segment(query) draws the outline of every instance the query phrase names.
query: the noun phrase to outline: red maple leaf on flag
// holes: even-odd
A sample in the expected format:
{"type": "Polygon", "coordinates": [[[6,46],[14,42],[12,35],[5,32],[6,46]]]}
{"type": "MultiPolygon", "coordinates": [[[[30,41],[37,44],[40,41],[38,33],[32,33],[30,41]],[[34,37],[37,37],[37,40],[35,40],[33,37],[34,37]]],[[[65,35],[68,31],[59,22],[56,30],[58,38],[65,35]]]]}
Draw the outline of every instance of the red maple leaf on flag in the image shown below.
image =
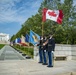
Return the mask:
{"type": "Polygon", "coordinates": [[[57,15],[57,13],[56,15],[54,11],[50,12],[49,10],[48,13],[50,16],[56,17],[57,15]]]}

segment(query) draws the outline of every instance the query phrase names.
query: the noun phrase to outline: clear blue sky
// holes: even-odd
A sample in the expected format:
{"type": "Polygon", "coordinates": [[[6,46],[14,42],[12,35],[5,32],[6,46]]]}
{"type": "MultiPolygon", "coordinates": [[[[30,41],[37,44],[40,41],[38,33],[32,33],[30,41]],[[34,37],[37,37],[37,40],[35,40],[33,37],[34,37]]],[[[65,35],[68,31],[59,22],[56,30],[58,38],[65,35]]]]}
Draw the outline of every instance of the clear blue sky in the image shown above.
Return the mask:
{"type": "Polygon", "coordinates": [[[27,19],[33,15],[35,15],[37,12],[40,5],[42,1],[43,0],[0,0],[0,33],[5,33],[10,34],[11,37],[14,33],[15,35],[21,27],[21,26],[27,19]]]}
{"type": "MultiPolygon", "coordinates": [[[[11,37],[12,35],[17,33],[21,27],[21,26],[27,19],[33,15],[35,15],[37,12],[40,5],[43,0],[0,0],[0,33],[5,33],[10,34],[11,37]]],[[[74,0],[74,4],[76,4],[76,0],[74,0]]]]}

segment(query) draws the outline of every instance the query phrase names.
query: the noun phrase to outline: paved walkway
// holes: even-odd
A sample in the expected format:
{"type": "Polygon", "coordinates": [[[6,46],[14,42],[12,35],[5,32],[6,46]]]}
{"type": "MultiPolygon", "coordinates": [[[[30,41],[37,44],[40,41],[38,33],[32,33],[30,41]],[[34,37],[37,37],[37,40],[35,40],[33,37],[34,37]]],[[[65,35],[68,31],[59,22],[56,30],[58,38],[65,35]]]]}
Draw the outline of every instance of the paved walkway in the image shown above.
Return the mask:
{"type": "Polygon", "coordinates": [[[49,68],[45,65],[44,65],[37,63],[37,61],[32,60],[34,59],[24,59],[24,57],[12,48],[10,46],[6,46],[1,50],[0,51],[0,58],[2,57],[2,58],[0,61],[0,75],[76,75],[76,71],[75,73],[76,69],[76,61],[70,60],[72,61],[55,61],[54,63],[54,67],[53,68],[49,68]],[[4,56],[3,58],[2,55],[3,53],[4,55],[4,56]],[[9,53],[9,57],[8,55],[9,53]],[[11,55],[12,53],[12,57],[11,55]],[[23,59],[25,60],[22,60],[23,59]]]}
{"type": "Polygon", "coordinates": [[[0,60],[23,60],[24,59],[16,50],[11,47],[7,45],[8,46],[4,46],[1,50],[0,56],[0,60]]]}

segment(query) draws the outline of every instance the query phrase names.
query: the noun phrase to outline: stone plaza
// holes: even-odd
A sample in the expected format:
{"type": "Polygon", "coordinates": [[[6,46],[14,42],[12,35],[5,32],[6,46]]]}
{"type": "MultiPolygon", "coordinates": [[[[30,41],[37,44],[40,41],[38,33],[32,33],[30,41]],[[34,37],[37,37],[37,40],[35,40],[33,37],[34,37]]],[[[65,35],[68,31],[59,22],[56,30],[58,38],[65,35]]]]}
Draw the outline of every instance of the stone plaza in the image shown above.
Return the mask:
{"type": "MultiPolygon", "coordinates": [[[[4,46],[0,51],[0,75],[76,75],[76,60],[72,60],[58,61],[54,61],[54,67],[50,68],[49,68],[45,65],[39,64],[37,60],[33,59],[26,59],[26,57],[24,56],[22,56],[22,54],[18,52],[13,48],[8,45],[4,46]]],[[[35,55],[38,56],[38,55],[39,54],[35,55]]]]}

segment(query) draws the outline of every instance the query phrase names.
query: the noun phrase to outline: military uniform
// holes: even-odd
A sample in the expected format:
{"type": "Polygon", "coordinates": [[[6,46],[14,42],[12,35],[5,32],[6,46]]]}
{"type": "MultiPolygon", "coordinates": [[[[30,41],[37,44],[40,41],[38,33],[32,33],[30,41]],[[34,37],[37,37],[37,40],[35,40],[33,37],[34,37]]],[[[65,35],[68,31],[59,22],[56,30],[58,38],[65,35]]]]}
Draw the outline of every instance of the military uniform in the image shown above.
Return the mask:
{"type": "Polygon", "coordinates": [[[53,55],[52,51],[54,51],[55,46],[55,42],[54,38],[49,38],[48,41],[48,66],[46,67],[53,67],[53,55]]]}
{"type": "Polygon", "coordinates": [[[43,42],[41,38],[38,45],[39,45],[39,63],[43,63],[43,55],[42,57],[43,53],[43,49],[42,42],[43,42]]]}
{"type": "MultiPolygon", "coordinates": [[[[47,65],[47,61],[46,52],[46,47],[47,49],[46,45],[44,46],[43,47],[43,65],[47,65]]],[[[45,37],[43,40],[43,43],[47,42],[46,41],[45,37]]]]}

